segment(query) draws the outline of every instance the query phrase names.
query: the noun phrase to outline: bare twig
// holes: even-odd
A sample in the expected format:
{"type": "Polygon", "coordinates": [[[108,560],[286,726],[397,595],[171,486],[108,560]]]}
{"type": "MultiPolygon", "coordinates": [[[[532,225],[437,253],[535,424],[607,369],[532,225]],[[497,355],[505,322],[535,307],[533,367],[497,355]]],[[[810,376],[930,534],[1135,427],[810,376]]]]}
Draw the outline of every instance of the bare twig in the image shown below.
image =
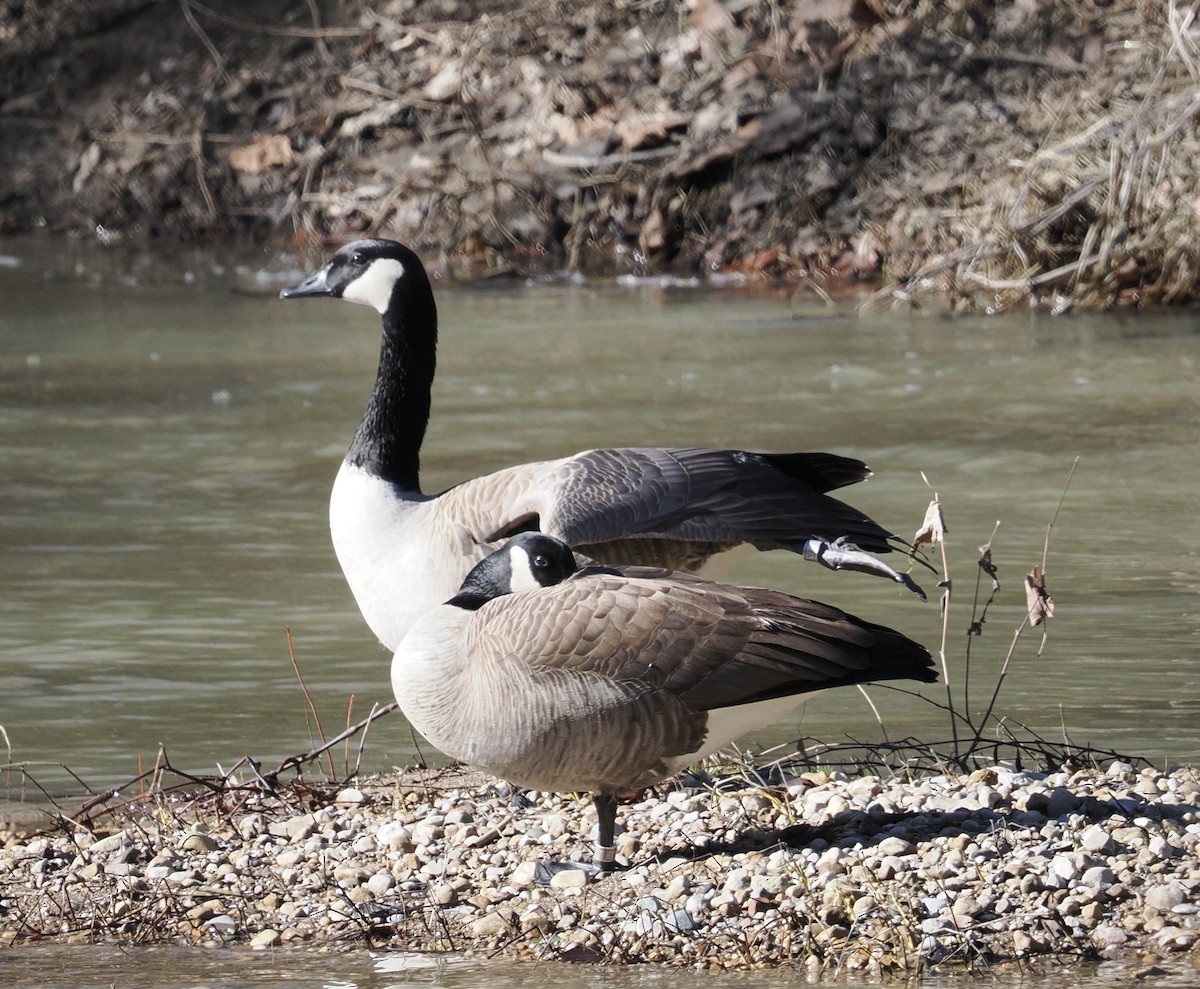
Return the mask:
{"type": "MultiPolygon", "coordinates": [[[[346,730],[349,730],[353,723],[352,716],[355,698],[355,694],[351,693],[348,701],[346,719],[346,730]]],[[[349,778],[349,739],[347,738],[344,746],[343,755],[343,773],[349,778]]]]}
{"type": "Polygon", "coordinates": [[[332,739],[324,741],[322,745],[306,753],[291,756],[284,760],[276,770],[269,775],[273,777],[281,774],[286,771],[297,768],[315,759],[355,733],[366,728],[376,719],[398,709],[400,705],[396,702],[392,702],[381,707],[374,708],[369,716],[357,724],[350,727],[332,739]]]}
{"type": "MultiPolygon", "coordinates": [[[[254,23],[225,15],[195,0],[181,0],[185,5],[195,11],[216,22],[244,31],[276,36],[322,39],[329,38],[358,38],[370,32],[365,28],[339,27],[321,27],[318,22],[314,28],[292,27],[282,27],[254,23]]],[[[318,20],[314,16],[314,24],[318,20]]]]}
{"type": "Polygon", "coordinates": [[[6,783],[11,784],[11,778],[12,750],[10,738],[4,726],[0,724],[0,736],[2,736],[6,752],[6,764],[4,768],[4,774],[6,783]]]}
{"type": "MultiPolygon", "coordinates": [[[[285,629],[290,660],[316,725],[318,734],[325,746],[317,751],[324,751],[328,749],[326,737],[320,722],[319,714],[299,668],[295,657],[290,628],[285,629]]],[[[336,778],[336,772],[331,753],[328,757],[329,761],[330,779],[336,778]]]]}
{"type": "Polygon", "coordinates": [[[314,47],[319,58],[324,62],[328,62],[330,58],[330,53],[325,41],[325,36],[322,31],[320,11],[315,0],[305,0],[313,23],[314,35],[314,47]]]}
{"type": "MultiPolygon", "coordinates": [[[[913,548],[914,553],[926,542],[936,542],[940,548],[942,563],[942,578],[938,584],[945,589],[940,604],[942,620],[942,629],[939,650],[943,679],[947,695],[947,706],[953,712],[953,700],[950,670],[947,655],[947,648],[949,633],[949,610],[952,594],[952,580],[949,569],[945,537],[948,531],[944,519],[938,494],[922,471],[922,479],[930,489],[933,496],[922,527],[914,537],[913,548]]],[[[957,721],[952,717],[951,722],[952,732],[957,740],[957,721]]]]}
{"type": "Polygon", "coordinates": [[[862,684],[857,684],[857,689],[872,711],[886,742],[887,734],[886,727],[880,714],[879,710],[862,684]]]}
{"type": "Polygon", "coordinates": [[[190,28],[199,38],[211,57],[217,69],[220,78],[223,83],[228,83],[230,78],[226,69],[224,57],[195,18],[192,9],[192,0],[180,0],[180,6],[184,17],[190,28]]]}
{"type": "Polygon", "coordinates": [[[1048,550],[1051,532],[1056,523],[1074,474],[1080,459],[1077,455],[1070,469],[1060,497],[1053,514],[1047,526],[1043,549],[1042,564],[1042,571],[1046,571],[1048,559],[1048,550]]]}
{"type": "Polygon", "coordinates": [[[991,548],[1001,523],[998,519],[985,545],[980,548],[980,556],[977,562],[975,589],[972,602],[972,614],[966,640],[963,691],[964,709],[970,714],[970,681],[972,638],[981,635],[987,614],[1000,588],[996,568],[991,559],[991,548]],[[980,584],[984,573],[988,574],[992,582],[992,590],[982,607],[979,606],[980,584]]]}

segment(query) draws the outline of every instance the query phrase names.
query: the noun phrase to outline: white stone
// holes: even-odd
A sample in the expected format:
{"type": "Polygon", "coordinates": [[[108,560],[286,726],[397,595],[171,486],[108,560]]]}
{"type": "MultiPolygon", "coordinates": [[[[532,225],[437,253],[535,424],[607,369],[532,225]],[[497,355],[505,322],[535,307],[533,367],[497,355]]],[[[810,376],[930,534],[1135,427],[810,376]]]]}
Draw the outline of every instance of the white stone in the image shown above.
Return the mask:
{"type": "Polygon", "coordinates": [[[534,861],[526,861],[518,864],[509,876],[509,880],[513,886],[521,888],[533,886],[535,883],[535,877],[538,863],[534,861]]]}
{"type": "Polygon", "coordinates": [[[278,931],[271,929],[264,929],[252,937],[249,942],[249,946],[253,949],[260,950],[277,946],[282,943],[282,938],[278,931]]]}
{"type": "Polygon", "coordinates": [[[367,887],[375,897],[381,897],[395,887],[395,878],[387,871],[380,871],[371,876],[366,883],[367,887]]]}
{"type": "Polygon", "coordinates": [[[1160,912],[1167,912],[1187,900],[1187,891],[1180,882],[1173,880],[1150,888],[1145,895],[1146,906],[1160,912]]]}
{"type": "Polygon", "coordinates": [[[549,885],[553,889],[581,888],[588,883],[588,875],[583,869],[566,869],[555,873],[551,876],[549,885]]]}
{"type": "Polygon", "coordinates": [[[878,850],[881,855],[888,856],[903,856],[913,854],[917,851],[916,845],[906,839],[896,836],[890,836],[879,843],[878,850]]]}
{"type": "Polygon", "coordinates": [[[1114,850],[1114,843],[1109,833],[1099,825],[1092,825],[1083,832],[1080,839],[1080,845],[1084,850],[1092,853],[1109,854],[1114,850]]]}
{"type": "Polygon", "coordinates": [[[1050,865],[1050,873],[1068,883],[1076,879],[1079,875],[1079,864],[1071,854],[1060,854],[1055,856],[1050,865]]]}

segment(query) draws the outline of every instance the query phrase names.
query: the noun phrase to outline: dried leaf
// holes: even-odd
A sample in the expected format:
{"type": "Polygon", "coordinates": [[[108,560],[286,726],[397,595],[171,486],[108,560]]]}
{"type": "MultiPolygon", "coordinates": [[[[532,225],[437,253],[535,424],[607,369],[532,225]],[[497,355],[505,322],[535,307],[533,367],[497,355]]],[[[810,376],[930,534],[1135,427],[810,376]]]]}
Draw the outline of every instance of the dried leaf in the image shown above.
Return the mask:
{"type": "Polygon", "coordinates": [[[641,244],[645,252],[649,254],[657,253],[662,250],[666,243],[667,224],[666,219],[662,210],[654,210],[648,217],[641,230],[641,244]]]}
{"type": "Polygon", "coordinates": [[[660,113],[652,115],[645,115],[617,122],[615,129],[621,145],[625,150],[634,151],[659,147],[667,142],[670,132],[686,128],[691,119],[691,115],[680,113],[660,113]]]}
{"type": "Polygon", "coordinates": [[[947,531],[939,499],[935,496],[928,506],[922,526],[913,537],[913,553],[927,543],[931,544],[944,542],[947,531]]]}
{"type": "Polygon", "coordinates": [[[737,26],[733,17],[718,0],[689,0],[688,5],[691,21],[704,38],[710,38],[731,51],[740,51],[744,44],[744,33],[737,26]]]}
{"type": "Polygon", "coordinates": [[[426,84],[423,90],[423,94],[427,99],[437,102],[443,102],[457,96],[461,91],[463,76],[463,64],[459,61],[452,59],[445,63],[442,67],[426,84]]]}
{"type": "Polygon", "coordinates": [[[236,172],[246,175],[259,175],[274,168],[290,164],[294,157],[290,141],[286,135],[278,134],[258,137],[249,144],[241,146],[232,150],[229,157],[230,165],[236,172]]]}
{"type": "Polygon", "coordinates": [[[1031,625],[1036,626],[1054,616],[1054,604],[1053,599],[1046,589],[1045,580],[1045,575],[1040,566],[1035,565],[1032,570],[1025,578],[1027,608],[1031,625]]]}
{"type": "Polygon", "coordinates": [[[878,271],[883,248],[879,238],[871,230],[863,230],[851,240],[853,251],[852,255],[855,274],[862,276],[878,271]]]}
{"type": "Polygon", "coordinates": [[[82,191],[101,160],[102,150],[99,142],[93,142],[83,153],[80,157],[79,166],[72,183],[72,190],[76,195],[82,191]]]}
{"type": "Polygon", "coordinates": [[[981,570],[991,578],[994,590],[999,590],[998,570],[992,559],[991,547],[989,545],[980,548],[980,556],[976,563],[981,570]]]}

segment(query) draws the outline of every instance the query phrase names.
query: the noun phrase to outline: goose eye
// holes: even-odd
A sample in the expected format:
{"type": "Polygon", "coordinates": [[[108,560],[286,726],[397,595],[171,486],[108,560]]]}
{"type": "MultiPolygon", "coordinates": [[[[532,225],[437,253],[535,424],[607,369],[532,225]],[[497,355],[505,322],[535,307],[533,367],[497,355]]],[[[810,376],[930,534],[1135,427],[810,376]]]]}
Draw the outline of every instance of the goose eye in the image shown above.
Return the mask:
{"type": "Polygon", "coordinates": [[[366,264],[366,258],[360,253],[354,253],[350,259],[350,265],[357,267],[361,267],[366,264]]]}
{"type": "Polygon", "coordinates": [[[549,561],[546,556],[539,554],[534,556],[533,561],[533,566],[538,569],[546,569],[549,565],[549,561]]]}

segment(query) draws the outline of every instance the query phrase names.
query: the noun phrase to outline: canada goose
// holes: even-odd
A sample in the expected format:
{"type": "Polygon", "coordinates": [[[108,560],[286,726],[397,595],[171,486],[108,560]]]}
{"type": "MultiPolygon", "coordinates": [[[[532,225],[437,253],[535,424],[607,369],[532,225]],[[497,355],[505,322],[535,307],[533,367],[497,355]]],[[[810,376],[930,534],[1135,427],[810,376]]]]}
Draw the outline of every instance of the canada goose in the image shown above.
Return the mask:
{"type": "Polygon", "coordinates": [[[711,555],[747,542],[760,549],[787,548],[834,569],[855,569],[884,575],[925,596],[909,577],[867,554],[890,552],[893,536],[868,517],[824,492],[865,479],[871,472],[862,462],[826,453],[760,454],[734,450],[682,449],[604,449],[509,468],[459,484],[433,497],[420,492],[419,455],[429,416],[437,337],[437,309],[425,269],[413,251],[391,240],[360,240],[340,248],[322,268],[280,294],[285,299],[324,295],[371,306],[381,314],[383,334],[377,376],[365,414],[335,480],[330,503],[330,527],[336,554],[365,620],[381,642],[393,652],[416,617],[452,596],[471,567],[516,532],[539,529],[563,539],[591,560],[696,570],[711,555]]]}
{"type": "Polygon", "coordinates": [[[896,631],[863,621],[834,607],[779,592],[712,582],[696,576],[648,568],[577,568],[570,547],[551,536],[529,532],[517,535],[470,570],[457,595],[417,620],[394,653],[391,670],[394,694],[409,723],[443,753],[531,790],[592,792],[598,819],[595,865],[612,868],[617,798],[666,778],[742,734],[775,721],[802,701],[801,694],[830,687],[890,679],[937,680],[928,650],[896,631]]]}

